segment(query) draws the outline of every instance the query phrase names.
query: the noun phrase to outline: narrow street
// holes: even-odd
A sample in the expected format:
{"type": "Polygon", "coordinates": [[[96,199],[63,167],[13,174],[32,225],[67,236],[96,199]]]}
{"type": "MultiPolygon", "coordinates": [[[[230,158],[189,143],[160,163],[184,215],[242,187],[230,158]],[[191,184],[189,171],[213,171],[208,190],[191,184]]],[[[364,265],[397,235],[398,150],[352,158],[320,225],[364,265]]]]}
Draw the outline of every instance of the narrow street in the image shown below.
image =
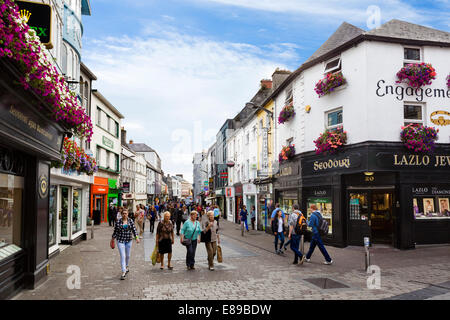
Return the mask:
{"type": "MultiPolygon", "coordinates": [[[[24,290],[12,299],[17,300],[108,300],[113,299],[168,300],[285,300],[316,299],[320,300],[387,299],[450,299],[450,249],[449,245],[433,246],[418,246],[416,250],[402,251],[389,247],[372,247],[371,263],[381,268],[381,289],[367,289],[367,280],[370,275],[364,271],[364,249],[360,247],[337,248],[327,247],[334,262],[331,266],[322,265],[323,258],[317,248],[310,262],[301,266],[292,265],[293,255],[289,249],[282,257],[273,253],[273,236],[260,231],[251,231],[242,238],[239,225],[221,220],[223,263],[215,265],[215,271],[208,271],[204,243],[199,244],[197,249],[195,270],[187,271],[185,265],[185,249],[176,237],[173,254],[174,270],[160,270],[159,264],[152,266],[150,256],[154,246],[154,237],[147,223],[143,241],[139,244],[133,243],[130,271],[125,281],[120,280],[119,252],[108,247],[113,228],[105,224],[95,227],[94,239],[83,241],[77,245],[68,247],[50,261],[49,275],[45,281],[34,290],[24,290]],[[71,264],[81,269],[81,289],[68,289],[67,281],[71,275],[66,271],[71,264]],[[327,289],[320,288],[321,284],[326,284],[327,289]]],[[[304,247],[309,249],[309,242],[304,247]]]]}

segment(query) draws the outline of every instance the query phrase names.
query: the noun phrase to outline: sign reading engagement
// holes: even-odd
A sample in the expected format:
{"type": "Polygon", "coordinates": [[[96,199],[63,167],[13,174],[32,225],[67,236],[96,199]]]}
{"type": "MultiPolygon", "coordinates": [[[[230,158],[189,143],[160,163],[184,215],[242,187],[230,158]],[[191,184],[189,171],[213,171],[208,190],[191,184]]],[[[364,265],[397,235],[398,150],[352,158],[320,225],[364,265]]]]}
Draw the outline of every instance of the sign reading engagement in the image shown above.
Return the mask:
{"type": "Polygon", "coordinates": [[[40,39],[41,43],[50,48],[54,47],[51,43],[51,9],[50,5],[45,4],[26,1],[15,1],[19,8],[19,13],[21,17],[25,17],[27,23],[30,28],[36,31],[37,35],[40,39]]]}

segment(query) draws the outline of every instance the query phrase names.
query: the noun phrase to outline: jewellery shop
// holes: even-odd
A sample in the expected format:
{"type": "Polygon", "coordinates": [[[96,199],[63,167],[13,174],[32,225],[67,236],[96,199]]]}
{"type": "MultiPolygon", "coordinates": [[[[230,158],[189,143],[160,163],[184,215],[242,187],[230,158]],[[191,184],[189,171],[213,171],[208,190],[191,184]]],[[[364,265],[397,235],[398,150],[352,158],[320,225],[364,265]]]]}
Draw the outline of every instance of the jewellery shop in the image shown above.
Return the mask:
{"type": "Polygon", "coordinates": [[[448,145],[439,145],[433,155],[421,155],[410,153],[399,143],[363,143],[345,147],[339,154],[325,156],[306,154],[302,156],[302,188],[303,200],[302,207],[310,215],[309,205],[315,204],[329,223],[330,227],[328,236],[324,237],[324,242],[335,246],[362,245],[364,237],[369,237],[372,244],[387,244],[400,249],[412,249],[416,245],[450,243],[450,216],[449,212],[450,192],[450,149],[448,145]]]}
{"type": "Polygon", "coordinates": [[[60,159],[62,144],[66,130],[45,116],[51,113],[51,108],[41,98],[29,91],[25,91],[18,85],[21,74],[15,66],[5,59],[0,59],[0,299],[7,299],[23,288],[33,289],[44,279],[47,273],[48,257],[48,244],[50,168],[50,161],[60,159]]]}

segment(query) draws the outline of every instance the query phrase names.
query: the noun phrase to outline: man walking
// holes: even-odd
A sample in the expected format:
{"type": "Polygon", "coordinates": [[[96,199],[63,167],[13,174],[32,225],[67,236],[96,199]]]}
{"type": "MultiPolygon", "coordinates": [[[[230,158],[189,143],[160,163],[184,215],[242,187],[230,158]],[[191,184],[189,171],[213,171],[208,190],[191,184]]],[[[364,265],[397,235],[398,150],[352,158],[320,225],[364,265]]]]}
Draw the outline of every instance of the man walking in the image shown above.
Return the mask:
{"type": "Polygon", "coordinates": [[[312,237],[309,250],[306,256],[306,262],[310,262],[310,259],[313,253],[316,246],[318,246],[325,259],[324,265],[331,265],[333,262],[326,249],[321,238],[319,231],[319,222],[323,219],[316,205],[312,204],[310,207],[312,212],[311,216],[310,216],[308,224],[312,229],[312,237]]]}
{"type": "Polygon", "coordinates": [[[305,260],[305,257],[299,249],[301,235],[297,232],[296,228],[298,219],[302,214],[299,210],[299,206],[298,204],[294,204],[293,209],[294,209],[293,213],[289,216],[289,223],[288,221],[289,229],[289,239],[291,240],[290,245],[291,250],[294,252],[295,256],[293,263],[294,264],[298,264],[302,265],[305,260]]]}

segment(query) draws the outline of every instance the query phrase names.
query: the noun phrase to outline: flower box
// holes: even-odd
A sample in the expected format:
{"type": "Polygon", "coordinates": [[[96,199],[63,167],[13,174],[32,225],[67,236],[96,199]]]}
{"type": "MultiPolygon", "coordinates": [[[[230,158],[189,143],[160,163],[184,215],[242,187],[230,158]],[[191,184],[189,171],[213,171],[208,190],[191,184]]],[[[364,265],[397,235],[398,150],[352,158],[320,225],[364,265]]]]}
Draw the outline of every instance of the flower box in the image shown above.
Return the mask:
{"type": "Polygon", "coordinates": [[[439,129],[435,129],[434,127],[427,127],[420,124],[409,124],[409,125],[402,127],[401,135],[401,140],[404,144],[407,149],[413,152],[418,153],[429,153],[433,152],[435,147],[435,143],[438,139],[438,135],[439,129]]]}
{"type": "Polygon", "coordinates": [[[290,146],[283,146],[283,147],[279,155],[279,163],[281,163],[290,159],[294,156],[295,156],[295,145],[293,144],[288,145],[290,146]]]}
{"type": "Polygon", "coordinates": [[[316,140],[314,142],[316,146],[316,154],[331,154],[335,153],[341,149],[347,142],[347,132],[343,130],[342,126],[334,130],[327,130],[319,136],[320,137],[316,140]]]}
{"type": "Polygon", "coordinates": [[[280,124],[282,124],[288,121],[294,117],[295,116],[295,112],[294,107],[292,101],[290,104],[284,107],[283,108],[280,113],[279,115],[278,122],[280,124]]]}
{"type": "Polygon", "coordinates": [[[400,83],[405,82],[410,86],[414,88],[419,88],[426,85],[430,85],[436,77],[436,72],[434,68],[433,68],[431,64],[421,63],[412,63],[414,64],[409,64],[402,68],[397,74],[398,79],[395,83],[400,83]]]}
{"type": "Polygon", "coordinates": [[[98,169],[96,162],[94,158],[87,155],[84,150],[77,145],[75,141],[71,140],[66,137],[64,140],[61,157],[61,161],[53,161],[51,166],[55,168],[63,168],[63,170],[68,172],[75,171],[80,174],[84,173],[88,175],[92,175],[99,170],[98,169]]]}
{"type": "Polygon", "coordinates": [[[334,73],[329,73],[315,85],[315,91],[319,96],[319,98],[328,94],[332,92],[337,88],[342,86],[346,84],[347,82],[342,73],[343,72],[338,72],[334,73]]]}

